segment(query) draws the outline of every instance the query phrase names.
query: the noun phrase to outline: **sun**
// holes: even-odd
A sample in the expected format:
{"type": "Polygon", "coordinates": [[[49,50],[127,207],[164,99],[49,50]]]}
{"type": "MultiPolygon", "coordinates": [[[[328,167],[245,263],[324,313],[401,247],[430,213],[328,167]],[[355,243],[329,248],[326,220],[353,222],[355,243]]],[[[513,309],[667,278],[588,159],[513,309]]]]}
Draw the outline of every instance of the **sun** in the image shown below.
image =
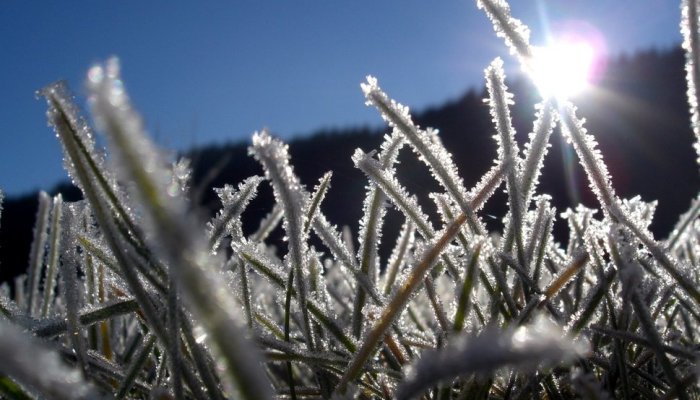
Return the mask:
{"type": "Polygon", "coordinates": [[[529,73],[541,95],[545,98],[554,97],[560,100],[565,100],[581,92],[590,85],[595,57],[595,51],[592,45],[583,41],[556,41],[547,46],[539,47],[533,47],[532,58],[529,65],[529,73]]]}

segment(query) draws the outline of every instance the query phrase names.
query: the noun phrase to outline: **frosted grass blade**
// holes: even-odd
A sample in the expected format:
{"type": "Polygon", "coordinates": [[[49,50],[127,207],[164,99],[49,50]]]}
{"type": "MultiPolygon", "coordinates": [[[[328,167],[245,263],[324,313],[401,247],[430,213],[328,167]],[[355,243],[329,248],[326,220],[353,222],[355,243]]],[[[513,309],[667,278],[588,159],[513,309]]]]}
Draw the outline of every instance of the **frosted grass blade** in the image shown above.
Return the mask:
{"type": "Polygon", "coordinates": [[[544,297],[541,301],[541,305],[553,298],[575,275],[578,271],[586,265],[589,260],[589,253],[582,252],[574,257],[564,270],[559,273],[551,283],[543,290],[544,297]]]}
{"type": "Polygon", "coordinates": [[[523,326],[513,331],[500,332],[493,330],[487,330],[475,337],[460,337],[441,350],[426,352],[413,366],[411,374],[399,385],[395,397],[400,400],[413,398],[439,381],[446,381],[457,377],[478,373],[488,373],[505,366],[511,366],[519,370],[532,370],[542,366],[552,366],[570,361],[586,353],[586,345],[568,338],[552,323],[541,318],[529,326],[523,326]]]}
{"type": "Polygon", "coordinates": [[[477,283],[476,277],[478,270],[478,263],[482,247],[484,244],[484,240],[481,240],[474,246],[466,271],[458,301],[458,306],[453,321],[453,327],[454,331],[458,332],[462,330],[466,319],[470,310],[472,293],[474,290],[477,283]]]}
{"type": "Polygon", "coordinates": [[[681,19],[680,28],[683,39],[682,45],[685,51],[686,62],[685,67],[686,73],[688,102],[690,111],[690,115],[691,127],[695,135],[696,141],[694,147],[698,155],[698,163],[700,163],[700,112],[698,109],[700,102],[698,91],[700,84],[700,50],[699,7],[697,0],[681,0],[681,19]]]}
{"type": "Polygon", "coordinates": [[[357,261],[348,247],[346,241],[342,240],[337,228],[331,225],[322,213],[318,212],[312,224],[313,230],[328,248],[333,256],[354,276],[356,283],[362,287],[370,296],[374,303],[378,304],[382,304],[383,300],[376,290],[374,283],[370,281],[368,275],[361,272],[357,264],[357,261]]]}
{"type": "MultiPolygon", "coordinates": [[[[293,282],[294,269],[290,269],[287,281],[286,288],[284,311],[284,339],[288,344],[290,341],[290,326],[291,304],[293,282]]],[[[293,375],[293,371],[291,361],[286,362],[289,386],[292,399],[296,400],[295,381],[293,375]]]]}
{"type": "MultiPolygon", "coordinates": [[[[230,312],[233,308],[234,301],[226,290],[217,272],[213,269],[214,261],[201,237],[197,237],[192,233],[203,229],[186,213],[187,205],[181,196],[171,194],[167,189],[171,178],[161,157],[144,133],[141,119],[133,109],[121,83],[118,62],[113,58],[104,66],[95,66],[90,70],[88,86],[91,93],[91,105],[98,124],[105,130],[117,160],[119,174],[133,183],[135,194],[144,210],[144,221],[146,227],[157,241],[151,243],[155,251],[165,259],[181,284],[187,302],[194,310],[198,319],[205,326],[218,353],[222,358],[223,375],[232,379],[243,397],[249,399],[271,397],[270,387],[257,368],[249,368],[260,364],[258,357],[248,345],[247,341],[230,312]]],[[[164,335],[158,334],[161,341],[168,342],[164,335]]],[[[152,320],[153,326],[158,324],[152,320]]]]}
{"type": "Polygon", "coordinates": [[[79,309],[81,301],[81,295],[78,284],[78,259],[75,248],[77,231],[76,233],[74,226],[77,226],[77,216],[81,210],[74,204],[64,206],[66,209],[62,223],[66,226],[62,228],[62,235],[61,242],[63,246],[62,253],[62,261],[60,264],[60,275],[63,283],[62,288],[63,292],[62,297],[65,301],[67,328],[68,337],[79,364],[85,374],[87,372],[86,353],[86,347],[79,319],[79,309]]]}
{"type": "MultiPolygon", "coordinates": [[[[88,326],[104,320],[134,312],[139,309],[138,303],[132,298],[118,299],[107,303],[89,307],[87,310],[82,310],[79,315],[80,324],[84,326],[88,326]]],[[[68,328],[66,320],[61,317],[49,318],[51,319],[42,320],[32,327],[31,331],[38,337],[52,337],[66,332],[68,328]]]]}
{"type": "Polygon", "coordinates": [[[137,240],[135,244],[137,248],[141,246],[143,241],[141,237],[133,238],[129,235],[139,235],[133,221],[133,215],[127,211],[128,203],[124,193],[116,186],[116,179],[113,173],[107,171],[104,165],[104,155],[95,149],[94,135],[79,112],[64,82],[59,81],[42,89],[39,94],[46,99],[48,106],[47,117],[62,145],[65,155],[64,165],[75,184],[79,187],[86,197],[92,196],[106,204],[115,212],[118,217],[116,224],[126,232],[128,239],[137,240]]]}
{"type": "Polygon", "coordinates": [[[304,325],[304,333],[307,346],[312,351],[315,347],[314,337],[307,309],[307,291],[306,282],[307,274],[303,271],[306,264],[307,242],[308,234],[305,234],[303,229],[305,216],[303,212],[306,208],[308,199],[304,194],[301,185],[290,164],[287,146],[280,141],[271,137],[268,132],[264,131],[253,135],[252,145],[249,149],[249,153],[255,157],[263,166],[267,178],[271,181],[276,199],[282,205],[284,212],[284,227],[287,235],[288,247],[287,262],[295,271],[297,298],[302,313],[304,325]]]}
{"type": "Polygon", "coordinates": [[[567,141],[572,143],[581,163],[585,170],[590,183],[591,188],[597,197],[606,215],[609,215],[612,210],[618,208],[616,195],[612,185],[610,175],[599,150],[596,148],[597,144],[594,137],[588,134],[583,125],[585,121],[578,118],[575,114],[575,107],[569,103],[565,105],[560,109],[559,114],[563,124],[562,130],[567,141]]]}
{"type": "Polygon", "coordinates": [[[319,184],[315,188],[313,193],[307,210],[306,211],[306,216],[303,231],[308,235],[311,226],[311,222],[315,219],[317,211],[319,208],[321,203],[325,197],[330,186],[330,180],[332,176],[332,171],[327,171],[319,181],[319,184]]]}
{"type": "Polygon", "coordinates": [[[466,215],[460,214],[450,225],[446,227],[439,238],[426,252],[421,259],[413,268],[407,278],[382,311],[381,315],[363,339],[361,347],[355,354],[350,364],[344,373],[336,389],[336,393],[344,393],[349,383],[359,378],[367,361],[374,353],[378,345],[393,322],[405,308],[411,296],[418,288],[427,273],[433,266],[444,250],[459,231],[461,227],[467,220],[466,215]]]}
{"type": "MultiPolygon", "coordinates": [[[[680,387],[680,379],[665,352],[663,342],[647,306],[640,295],[638,286],[641,282],[642,277],[641,267],[631,258],[634,253],[627,234],[620,225],[612,226],[610,234],[610,241],[613,253],[612,259],[620,270],[620,280],[624,290],[623,294],[626,298],[630,299],[641,328],[651,345],[651,349],[654,353],[669,381],[670,387],[680,387]]],[[[685,393],[679,393],[679,399],[688,399],[685,393]]]]}
{"type": "Polygon", "coordinates": [[[400,185],[396,179],[389,171],[383,170],[381,166],[377,160],[371,157],[371,154],[365,154],[361,149],[357,149],[353,155],[352,159],[356,167],[362,170],[387,196],[416,226],[419,233],[426,239],[430,239],[435,235],[435,231],[427,216],[417,202],[414,196],[409,196],[405,188],[400,185]]]}
{"type": "MultiPolygon", "coordinates": [[[[260,274],[265,277],[275,286],[281,289],[286,289],[283,268],[268,258],[262,255],[255,249],[248,244],[240,244],[234,248],[241,256],[254,269],[260,274]]],[[[334,320],[323,311],[323,307],[311,299],[307,303],[309,312],[315,317],[317,321],[321,324],[350,352],[356,352],[356,347],[355,342],[346,335],[343,329],[334,320]]],[[[296,290],[292,290],[292,295],[297,296],[296,290]]]]}
{"type": "Polygon", "coordinates": [[[184,400],[182,379],[183,357],[181,350],[180,335],[180,321],[179,314],[181,306],[179,296],[179,284],[173,271],[170,271],[168,279],[168,289],[166,302],[167,312],[166,317],[167,331],[171,334],[171,338],[168,344],[170,384],[173,394],[176,400],[184,400]]]}
{"type": "MultiPolygon", "coordinates": [[[[375,185],[370,182],[363,206],[364,213],[360,223],[360,230],[359,234],[360,246],[358,253],[361,272],[368,276],[372,285],[376,285],[376,277],[380,271],[378,250],[382,235],[382,227],[386,211],[385,203],[387,199],[385,194],[375,185]]],[[[392,168],[397,160],[398,154],[404,142],[403,137],[395,131],[390,135],[386,135],[382,145],[382,150],[379,156],[379,162],[384,170],[392,168]]],[[[353,312],[352,326],[355,337],[359,338],[363,324],[362,310],[365,304],[365,291],[361,288],[356,297],[353,312]]]]}
{"type": "Polygon", "coordinates": [[[485,12],[491,21],[497,36],[503,38],[510,51],[510,53],[517,56],[523,66],[526,66],[530,59],[532,51],[529,43],[530,29],[519,20],[511,16],[511,12],[509,4],[504,0],[477,0],[477,6],[485,12]]]}
{"type": "Polygon", "coordinates": [[[513,103],[512,94],[508,93],[505,83],[505,74],[503,68],[503,61],[497,57],[485,71],[489,98],[491,116],[497,132],[495,136],[498,144],[498,158],[501,163],[509,165],[506,171],[506,182],[509,204],[509,222],[503,249],[510,251],[514,239],[518,256],[518,260],[521,264],[525,264],[522,233],[523,216],[525,212],[523,204],[524,199],[519,178],[521,174],[521,162],[510,115],[509,105],[513,103]]]}
{"type": "Polygon", "coordinates": [[[77,399],[97,399],[105,397],[91,384],[84,380],[80,371],[67,365],[62,361],[57,353],[47,348],[45,344],[25,334],[5,321],[0,319],[0,357],[3,361],[0,365],[0,373],[11,377],[22,384],[35,390],[48,399],[72,400],[77,399]]]}
{"type": "Polygon", "coordinates": [[[222,204],[222,208],[214,219],[209,224],[209,245],[215,253],[220,245],[222,237],[226,234],[232,235],[235,239],[239,239],[242,235],[239,218],[249,203],[257,195],[257,188],[263,178],[256,176],[245,179],[238,187],[236,191],[230,184],[215,190],[220,199],[222,204]]]}
{"type": "Polygon", "coordinates": [[[407,220],[404,223],[401,229],[399,237],[396,242],[396,245],[392,251],[385,274],[384,287],[383,292],[385,296],[390,294],[395,282],[397,274],[402,267],[406,263],[406,259],[409,249],[413,246],[415,227],[412,222],[407,220]]]}
{"type": "Polygon", "coordinates": [[[157,338],[152,334],[148,334],[141,343],[140,347],[128,368],[124,379],[121,383],[115,396],[116,399],[122,399],[129,391],[136,380],[138,374],[142,369],[149,356],[150,356],[155,344],[157,338]]]}
{"type": "Polygon", "coordinates": [[[669,238],[666,242],[666,247],[669,251],[673,251],[679,243],[680,240],[688,235],[688,231],[694,221],[696,221],[700,215],[700,195],[693,200],[690,208],[686,213],[682,214],[679,220],[676,224],[669,238]]]}
{"type": "Polygon", "coordinates": [[[58,271],[59,258],[61,247],[61,238],[62,200],[62,196],[59,194],[53,198],[53,203],[51,211],[50,231],[49,242],[49,251],[47,261],[47,268],[46,277],[44,281],[44,285],[43,300],[40,314],[42,318],[46,318],[51,310],[54,297],[55,282],[58,271]]]}
{"type": "Polygon", "coordinates": [[[529,136],[529,142],[526,144],[524,158],[520,180],[522,185],[521,189],[523,200],[523,211],[527,211],[530,201],[537,186],[539,178],[549,146],[549,139],[555,126],[556,116],[552,102],[546,101],[536,105],[537,115],[533,129],[529,136]]]}
{"type": "Polygon", "coordinates": [[[283,209],[277,202],[273,208],[273,209],[266,217],[261,220],[260,225],[258,229],[254,234],[250,236],[249,240],[255,243],[264,241],[268,236],[277,226],[283,217],[283,209]]]}
{"type": "Polygon", "coordinates": [[[381,113],[384,119],[403,134],[419,156],[420,160],[430,168],[437,181],[444,187],[468,218],[468,225],[474,233],[483,234],[485,229],[469,204],[464,186],[449,152],[440,144],[435,131],[426,132],[419,129],[413,124],[407,107],[393,101],[379,88],[376,78],[370,76],[361,86],[368,103],[375,106],[381,113]]]}
{"type": "Polygon", "coordinates": [[[696,303],[700,304],[700,292],[696,286],[687,275],[688,267],[678,263],[666,252],[664,248],[660,245],[648,234],[646,230],[643,230],[626,216],[618,212],[617,216],[618,220],[630,230],[647,249],[658,263],[668,274],[668,276],[663,276],[664,280],[678,284],[696,303]]]}
{"type": "Polygon", "coordinates": [[[43,191],[39,193],[38,204],[39,202],[33,233],[33,238],[30,250],[28,276],[28,293],[27,312],[31,317],[37,314],[40,295],[39,288],[46,245],[48,237],[48,231],[51,202],[47,193],[43,191]]]}

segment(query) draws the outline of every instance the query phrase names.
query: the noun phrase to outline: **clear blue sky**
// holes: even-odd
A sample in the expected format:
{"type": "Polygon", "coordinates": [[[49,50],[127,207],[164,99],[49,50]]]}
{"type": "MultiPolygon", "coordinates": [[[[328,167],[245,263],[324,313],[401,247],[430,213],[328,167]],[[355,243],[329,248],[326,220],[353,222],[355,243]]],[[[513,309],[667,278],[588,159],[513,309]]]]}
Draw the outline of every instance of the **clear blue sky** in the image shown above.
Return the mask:
{"type": "MultiPolygon", "coordinates": [[[[244,140],[264,126],[284,137],[309,133],[319,128],[382,123],[376,113],[364,106],[359,84],[368,73],[376,76],[391,96],[415,109],[444,102],[463,93],[469,87],[482,86],[482,71],[494,57],[507,55],[486,19],[471,0],[387,0],[373,1],[247,0],[220,2],[172,0],[168,1],[40,1],[6,0],[0,4],[0,188],[10,195],[48,188],[64,177],[60,148],[45,119],[45,104],[35,99],[34,91],[57,79],[66,79],[84,106],[82,84],[85,71],[93,63],[114,55],[120,56],[127,89],[160,144],[181,150],[193,145],[244,140]]],[[[533,43],[539,43],[548,24],[556,27],[574,20],[595,26],[605,38],[610,53],[629,52],[650,47],[667,48],[680,43],[678,2],[671,0],[513,0],[513,13],[533,29],[533,43]]]]}

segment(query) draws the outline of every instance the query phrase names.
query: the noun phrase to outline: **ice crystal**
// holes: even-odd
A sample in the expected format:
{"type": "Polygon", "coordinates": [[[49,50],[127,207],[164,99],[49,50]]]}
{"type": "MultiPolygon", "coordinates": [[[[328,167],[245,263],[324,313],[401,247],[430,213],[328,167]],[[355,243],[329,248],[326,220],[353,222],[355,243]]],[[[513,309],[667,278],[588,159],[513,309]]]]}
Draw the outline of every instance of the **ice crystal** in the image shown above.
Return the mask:
{"type": "Polygon", "coordinates": [[[418,231],[424,238],[429,239],[433,237],[435,233],[434,229],[427,216],[422,210],[414,196],[408,194],[407,190],[402,186],[391,172],[383,169],[380,163],[369,154],[365,154],[361,149],[357,149],[352,157],[355,166],[363,171],[374,183],[378,185],[387,196],[394,204],[398,208],[415,224],[418,231]]]}
{"type": "Polygon", "coordinates": [[[171,180],[170,185],[168,188],[168,194],[171,196],[175,196],[179,194],[186,195],[189,191],[192,172],[190,160],[186,158],[181,158],[171,164],[171,180]]]}
{"type": "Polygon", "coordinates": [[[486,331],[477,337],[463,336],[452,341],[445,349],[427,352],[411,367],[404,382],[398,387],[396,395],[396,399],[410,399],[429,386],[439,381],[476,373],[486,374],[493,370],[507,366],[514,366],[520,368],[533,368],[539,365],[550,365],[568,361],[587,352],[587,345],[564,336],[559,328],[544,318],[539,318],[530,326],[522,326],[511,332],[486,331]]]}
{"type": "Polygon", "coordinates": [[[523,203],[524,210],[528,208],[530,200],[537,186],[539,178],[549,146],[549,138],[554,128],[556,117],[552,104],[548,102],[544,102],[536,105],[537,115],[533,130],[529,136],[529,142],[526,144],[521,179],[523,203]]]}
{"type": "Polygon", "coordinates": [[[262,182],[262,178],[257,176],[253,176],[240,183],[236,190],[230,185],[226,185],[222,188],[218,188],[214,189],[221,201],[222,208],[214,219],[208,225],[209,229],[210,243],[213,251],[217,250],[224,235],[231,235],[232,237],[241,238],[243,234],[240,220],[240,216],[243,212],[249,203],[255,196],[257,192],[257,186],[262,182]]]}
{"type": "MultiPolygon", "coordinates": [[[[86,121],[81,115],[79,110],[74,101],[72,95],[63,81],[58,81],[42,89],[38,93],[45,98],[48,104],[47,118],[54,129],[58,130],[60,125],[68,125],[74,134],[73,138],[84,153],[100,170],[104,171],[104,154],[96,149],[95,138],[93,133],[86,121]]],[[[75,163],[66,146],[66,142],[62,141],[64,152],[64,166],[68,172],[74,184],[83,189],[83,184],[75,171],[75,163]]],[[[56,135],[61,135],[58,131],[56,135]]]]}
{"type": "Polygon", "coordinates": [[[390,99],[379,87],[376,78],[369,76],[366,84],[361,85],[368,104],[376,106],[386,121],[402,133],[418,155],[420,160],[430,168],[436,180],[455,198],[455,202],[459,205],[464,213],[468,216],[470,225],[474,232],[481,234],[484,230],[467,201],[466,192],[451,155],[438,140],[434,139],[437,132],[432,130],[423,131],[413,124],[408,108],[390,99]]]}
{"type": "Polygon", "coordinates": [[[579,118],[575,115],[576,109],[572,104],[568,103],[563,106],[561,117],[563,123],[562,130],[567,140],[572,143],[586,172],[591,188],[596,195],[603,208],[604,212],[608,213],[615,207],[616,197],[607,167],[603,161],[602,155],[593,136],[588,134],[584,126],[585,120],[579,118]]]}
{"type": "Polygon", "coordinates": [[[698,23],[700,17],[697,0],[682,0],[681,5],[681,22],[680,26],[683,39],[683,47],[686,53],[686,62],[685,66],[687,83],[688,87],[687,92],[688,100],[690,111],[690,120],[692,129],[695,135],[696,141],[694,146],[698,156],[697,162],[700,163],[700,117],[698,91],[700,84],[700,31],[698,23]]]}
{"type": "Polygon", "coordinates": [[[531,56],[531,50],[529,42],[530,32],[529,28],[519,20],[511,16],[511,12],[509,4],[504,0],[477,0],[477,6],[485,11],[492,23],[497,36],[504,39],[512,55],[516,55],[524,65],[531,56]]]}
{"type": "Polygon", "coordinates": [[[507,229],[505,242],[506,250],[510,251],[513,239],[516,243],[520,262],[524,262],[522,255],[523,248],[522,229],[522,221],[524,212],[522,190],[522,185],[519,179],[521,172],[521,161],[517,144],[515,140],[515,131],[512,126],[509,105],[513,103],[512,96],[507,90],[502,60],[497,57],[485,71],[487,86],[490,102],[490,111],[497,133],[495,137],[498,144],[498,158],[501,163],[507,165],[506,178],[507,191],[509,196],[510,208],[506,223],[507,229]]]}
{"type": "Polygon", "coordinates": [[[311,199],[305,212],[306,216],[304,226],[304,230],[307,234],[311,226],[310,221],[314,220],[319,209],[330,187],[330,181],[332,177],[332,171],[328,171],[324,176],[320,178],[319,183],[314,189],[311,199]]]}

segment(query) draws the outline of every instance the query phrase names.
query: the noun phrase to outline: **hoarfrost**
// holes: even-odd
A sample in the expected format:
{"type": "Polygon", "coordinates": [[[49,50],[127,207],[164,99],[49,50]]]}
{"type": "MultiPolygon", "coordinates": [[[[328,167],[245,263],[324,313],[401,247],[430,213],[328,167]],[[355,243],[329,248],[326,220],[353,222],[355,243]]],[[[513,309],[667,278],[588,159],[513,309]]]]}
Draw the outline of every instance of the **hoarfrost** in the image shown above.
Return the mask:
{"type": "Polygon", "coordinates": [[[695,135],[696,140],[694,147],[698,156],[697,160],[700,165],[700,117],[698,91],[700,84],[700,31],[697,24],[700,17],[697,0],[682,0],[681,5],[681,19],[680,28],[683,39],[682,45],[685,51],[686,61],[685,65],[687,85],[687,94],[690,113],[690,117],[691,127],[695,135]]]}
{"type": "Polygon", "coordinates": [[[421,358],[411,366],[404,381],[399,387],[396,394],[396,399],[407,399],[412,398],[437,382],[449,380],[461,376],[475,374],[487,374],[499,368],[511,366],[521,369],[533,369],[565,363],[585,354],[588,350],[588,345],[581,341],[575,341],[563,334],[560,328],[543,317],[539,317],[532,325],[520,327],[514,330],[503,332],[490,329],[474,337],[462,336],[451,341],[444,349],[424,352],[421,358]]]}
{"type": "Polygon", "coordinates": [[[384,170],[377,160],[373,158],[371,154],[366,154],[360,149],[356,149],[352,159],[356,167],[362,170],[374,182],[378,185],[387,196],[416,226],[418,231],[424,238],[429,239],[435,235],[434,229],[427,216],[418,204],[415,196],[409,195],[406,189],[400,185],[395,176],[388,171],[384,170]]]}
{"type": "Polygon", "coordinates": [[[408,108],[392,100],[379,88],[376,78],[368,76],[367,83],[360,85],[367,100],[367,104],[375,106],[381,113],[384,120],[403,134],[411,145],[421,161],[429,167],[434,177],[449,193],[467,216],[470,227],[475,233],[482,233],[486,231],[467,201],[467,194],[451,155],[437,139],[437,131],[433,130],[423,131],[413,124],[408,108]]]}
{"type": "Polygon", "coordinates": [[[253,176],[240,183],[236,190],[230,185],[226,185],[222,188],[218,188],[214,189],[220,199],[222,204],[222,208],[208,225],[208,231],[211,248],[215,253],[220,244],[222,239],[226,234],[238,240],[242,239],[243,234],[240,220],[240,216],[257,193],[257,188],[263,177],[253,176]]]}
{"type": "Polygon", "coordinates": [[[477,0],[477,5],[479,9],[483,9],[491,21],[497,36],[503,38],[511,53],[519,58],[522,65],[526,66],[531,56],[532,51],[529,44],[530,32],[529,28],[519,20],[511,16],[511,12],[509,4],[504,0],[477,0]]]}
{"type": "Polygon", "coordinates": [[[4,361],[0,365],[0,372],[16,379],[24,385],[39,391],[47,397],[55,399],[96,399],[107,398],[97,391],[93,385],[85,380],[81,372],[67,365],[62,361],[57,353],[51,350],[43,343],[25,334],[5,321],[0,320],[0,356],[4,361]]]}

